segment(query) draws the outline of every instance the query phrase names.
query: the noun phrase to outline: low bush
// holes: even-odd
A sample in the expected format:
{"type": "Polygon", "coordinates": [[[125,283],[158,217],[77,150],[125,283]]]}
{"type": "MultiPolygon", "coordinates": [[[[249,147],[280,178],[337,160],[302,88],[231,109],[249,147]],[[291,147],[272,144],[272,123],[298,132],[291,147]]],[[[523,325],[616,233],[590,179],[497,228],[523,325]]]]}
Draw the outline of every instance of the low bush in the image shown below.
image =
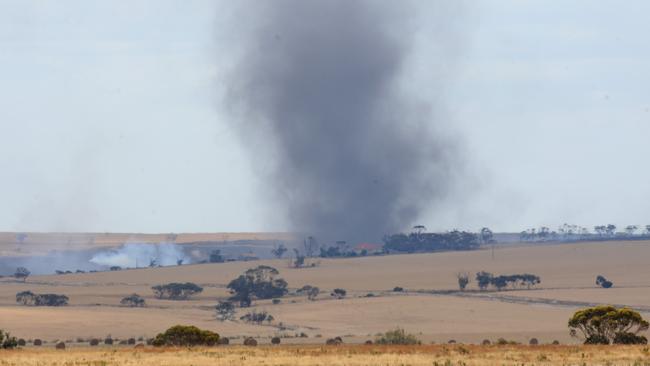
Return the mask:
{"type": "Polygon", "coordinates": [[[5,349],[12,349],[18,346],[18,342],[16,338],[11,336],[9,333],[4,331],[0,329],[0,348],[5,349]]]}
{"type": "Polygon", "coordinates": [[[131,345],[135,345],[136,343],[136,339],[134,338],[129,338],[127,341],[128,344],[131,345]]]}
{"type": "Polygon", "coordinates": [[[152,344],[157,347],[162,346],[198,346],[203,345],[208,346],[212,346],[217,344],[219,340],[219,334],[207,330],[203,330],[193,326],[176,325],[168,329],[163,333],[158,334],[154,339],[152,344]]]}
{"type": "Polygon", "coordinates": [[[220,337],[217,343],[217,344],[222,345],[228,345],[229,343],[229,338],[225,337],[220,337]]]}
{"type": "Polygon", "coordinates": [[[61,341],[62,342],[58,342],[55,347],[58,350],[64,350],[66,347],[65,343],[61,341]]]}
{"type": "Polygon", "coordinates": [[[404,329],[399,328],[392,330],[388,331],[376,340],[375,343],[380,344],[403,345],[412,345],[421,344],[421,341],[414,335],[406,333],[404,329]]]}
{"type": "Polygon", "coordinates": [[[246,346],[257,346],[258,342],[253,338],[251,337],[249,337],[245,339],[243,343],[246,346]]]}
{"type": "Polygon", "coordinates": [[[282,343],[281,342],[281,341],[280,337],[276,337],[278,336],[271,338],[271,343],[275,345],[282,343]]]}
{"type": "Polygon", "coordinates": [[[401,287],[398,286],[393,288],[393,292],[402,292],[405,290],[401,287]]]}
{"type": "Polygon", "coordinates": [[[108,337],[106,339],[105,337],[104,344],[107,345],[113,345],[114,342],[112,338],[108,337]]]}
{"type": "Polygon", "coordinates": [[[38,339],[34,339],[33,344],[35,346],[41,346],[43,344],[42,340],[38,339]]]}
{"type": "Polygon", "coordinates": [[[22,347],[26,346],[26,342],[27,343],[24,339],[21,338],[17,340],[17,345],[22,347]]]}
{"type": "Polygon", "coordinates": [[[98,346],[100,342],[99,339],[94,338],[90,340],[89,343],[90,346],[98,346]]]}
{"type": "Polygon", "coordinates": [[[139,295],[135,293],[123,298],[120,302],[121,305],[129,307],[145,307],[146,305],[145,299],[143,298],[139,295]]]}
{"type": "Polygon", "coordinates": [[[529,345],[538,345],[539,343],[538,339],[536,338],[531,338],[529,341],[529,345]]]}
{"type": "Polygon", "coordinates": [[[155,295],[159,299],[185,300],[198,293],[202,292],[203,288],[193,283],[188,282],[184,283],[172,283],[161,285],[153,286],[152,289],[155,295]]]}
{"type": "Polygon", "coordinates": [[[492,342],[488,339],[484,339],[482,342],[482,345],[490,345],[491,343],[492,342]]]}

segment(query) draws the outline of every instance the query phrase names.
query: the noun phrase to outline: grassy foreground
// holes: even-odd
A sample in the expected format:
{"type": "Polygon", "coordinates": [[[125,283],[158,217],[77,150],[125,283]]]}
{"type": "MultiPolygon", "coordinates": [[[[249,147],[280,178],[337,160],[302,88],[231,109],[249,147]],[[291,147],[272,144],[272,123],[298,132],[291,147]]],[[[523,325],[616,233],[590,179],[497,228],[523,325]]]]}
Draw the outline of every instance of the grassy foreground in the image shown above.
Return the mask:
{"type": "Polygon", "coordinates": [[[57,351],[51,348],[36,349],[31,348],[0,352],[0,365],[81,365],[85,366],[116,365],[172,365],[176,366],[239,365],[331,366],[409,365],[413,366],[476,365],[627,365],[650,366],[650,349],[646,346],[491,346],[457,345],[392,346],[360,345],[340,346],[264,346],[253,348],[240,346],[188,349],[156,349],[152,348],[138,349],[116,348],[75,348],[57,351]]]}

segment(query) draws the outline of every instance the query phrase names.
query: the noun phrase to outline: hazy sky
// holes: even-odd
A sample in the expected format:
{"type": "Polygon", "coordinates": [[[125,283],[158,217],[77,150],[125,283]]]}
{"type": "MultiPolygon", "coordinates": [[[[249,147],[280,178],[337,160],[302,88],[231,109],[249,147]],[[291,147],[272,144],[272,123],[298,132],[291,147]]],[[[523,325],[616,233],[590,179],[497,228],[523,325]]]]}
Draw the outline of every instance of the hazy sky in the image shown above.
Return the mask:
{"type": "MultiPolygon", "coordinates": [[[[231,65],[236,21],[230,1],[0,1],[0,173],[0,230],[105,231],[165,232],[284,230],[285,224],[265,198],[264,180],[255,172],[249,160],[266,158],[249,154],[227,123],[228,115],[222,103],[224,73],[231,65]]],[[[589,226],[605,223],[650,225],[650,173],[643,158],[650,155],[650,42],[649,3],[645,1],[471,1],[449,13],[450,25],[455,28],[453,56],[436,54],[432,35],[448,31],[426,21],[427,15],[438,10],[435,1],[415,1],[417,17],[413,21],[417,34],[405,84],[423,99],[445,104],[448,132],[460,139],[468,173],[445,202],[431,203],[431,208],[417,223],[435,229],[491,227],[499,231],[519,231],[527,227],[546,225],[554,228],[565,222],[589,226]],[[439,77],[449,78],[443,90],[435,86],[439,77]]]]}

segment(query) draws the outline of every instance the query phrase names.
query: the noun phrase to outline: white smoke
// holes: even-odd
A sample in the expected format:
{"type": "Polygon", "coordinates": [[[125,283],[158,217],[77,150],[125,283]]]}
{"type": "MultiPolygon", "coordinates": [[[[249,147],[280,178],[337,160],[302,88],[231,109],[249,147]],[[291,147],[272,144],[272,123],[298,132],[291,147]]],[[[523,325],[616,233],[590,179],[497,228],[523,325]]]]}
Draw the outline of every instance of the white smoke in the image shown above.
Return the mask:
{"type": "Polygon", "coordinates": [[[153,264],[162,266],[177,265],[180,259],[184,265],[190,263],[190,258],[185,255],[181,246],[173,243],[161,243],[157,244],[143,243],[127,243],[117,249],[100,252],[95,254],[90,260],[91,263],[104,266],[119,266],[125,268],[147,267],[153,264]]]}

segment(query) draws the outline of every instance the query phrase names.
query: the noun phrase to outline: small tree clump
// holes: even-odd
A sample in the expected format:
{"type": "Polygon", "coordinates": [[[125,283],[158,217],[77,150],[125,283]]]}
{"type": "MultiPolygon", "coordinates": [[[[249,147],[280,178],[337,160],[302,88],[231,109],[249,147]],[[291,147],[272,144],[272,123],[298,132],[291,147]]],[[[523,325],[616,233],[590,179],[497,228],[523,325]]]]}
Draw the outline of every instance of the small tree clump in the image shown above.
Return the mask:
{"type": "Polygon", "coordinates": [[[246,346],[257,346],[258,342],[254,338],[250,337],[249,337],[245,339],[243,343],[246,346]]]}
{"type": "Polygon", "coordinates": [[[490,345],[491,343],[492,342],[488,339],[484,339],[481,344],[484,345],[490,345]]]}
{"type": "Polygon", "coordinates": [[[281,343],[281,338],[277,336],[276,336],[271,339],[271,344],[276,345],[277,345],[281,343]]]}
{"type": "Polygon", "coordinates": [[[90,346],[98,346],[100,342],[100,340],[96,338],[94,338],[90,340],[89,343],[90,346]]]}
{"type": "Polygon", "coordinates": [[[228,345],[229,343],[229,338],[225,337],[220,337],[217,343],[217,344],[222,345],[228,345]]]}
{"type": "Polygon", "coordinates": [[[388,331],[376,340],[375,343],[380,344],[401,345],[412,345],[421,344],[421,341],[414,335],[406,333],[404,329],[399,328],[392,330],[388,331]]]}
{"type": "Polygon", "coordinates": [[[108,337],[104,339],[104,344],[107,345],[113,345],[114,342],[112,338],[110,337],[108,337]]]}
{"type": "Polygon", "coordinates": [[[216,312],[217,316],[217,319],[221,321],[232,320],[234,319],[235,310],[235,306],[232,302],[228,301],[220,301],[215,307],[216,312]]]}
{"type": "Polygon", "coordinates": [[[600,286],[603,288],[611,288],[613,285],[613,283],[605,278],[604,276],[600,275],[598,275],[596,279],[596,285],[600,286]]]}
{"type": "Polygon", "coordinates": [[[168,329],[163,333],[158,334],[154,339],[152,343],[153,345],[158,347],[163,346],[212,346],[217,344],[220,336],[216,333],[206,330],[202,330],[194,326],[189,326],[177,325],[168,329]]]}
{"type": "Polygon", "coordinates": [[[397,286],[393,288],[393,292],[402,292],[405,290],[401,287],[397,286]]]}
{"type": "Polygon", "coordinates": [[[17,340],[17,345],[23,347],[25,346],[27,342],[25,341],[26,340],[21,338],[17,340]]]}
{"type": "Polygon", "coordinates": [[[284,279],[278,277],[279,271],[272,267],[264,265],[259,266],[248,270],[237,278],[231,281],[227,286],[233,296],[229,300],[240,302],[240,307],[249,306],[253,298],[260,299],[266,299],[279,298],[283,296],[288,292],[287,288],[288,284],[284,279]]]}
{"type": "Polygon", "coordinates": [[[139,295],[135,293],[123,298],[120,302],[121,305],[129,307],[145,307],[146,305],[145,299],[143,298],[139,295]]]}
{"type": "Polygon", "coordinates": [[[41,346],[43,344],[42,340],[38,339],[34,339],[33,344],[35,346],[41,346]]]}
{"type": "Polygon", "coordinates": [[[347,293],[347,292],[345,289],[337,288],[333,290],[330,295],[333,297],[335,297],[337,299],[341,299],[345,297],[347,293]]]}
{"type": "Polygon", "coordinates": [[[529,341],[529,345],[538,345],[539,343],[538,339],[536,338],[531,338],[529,341]]]}
{"type": "Polygon", "coordinates": [[[153,286],[152,289],[156,298],[160,299],[181,300],[185,300],[198,293],[202,293],[203,288],[193,283],[187,282],[185,283],[169,283],[169,284],[153,286]]]}
{"type": "Polygon", "coordinates": [[[128,344],[131,345],[135,345],[136,343],[136,339],[134,338],[129,338],[127,341],[128,344]]]}
{"type": "Polygon", "coordinates": [[[64,350],[66,347],[65,343],[62,341],[60,342],[58,342],[55,347],[58,350],[64,350]]]}

